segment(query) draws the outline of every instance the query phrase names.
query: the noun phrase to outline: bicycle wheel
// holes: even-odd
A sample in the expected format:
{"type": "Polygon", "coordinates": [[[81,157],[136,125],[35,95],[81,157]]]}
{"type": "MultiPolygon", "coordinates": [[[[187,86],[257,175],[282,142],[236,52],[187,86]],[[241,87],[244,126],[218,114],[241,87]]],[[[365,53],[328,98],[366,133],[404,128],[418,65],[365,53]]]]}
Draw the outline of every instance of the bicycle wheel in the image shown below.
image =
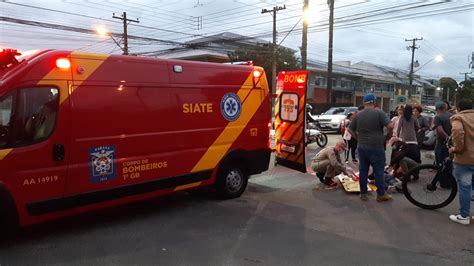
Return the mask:
{"type": "Polygon", "coordinates": [[[322,148],[323,148],[327,145],[328,139],[326,134],[321,132],[320,131],[320,135],[318,137],[317,135],[316,141],[318,146],[322,148]]]}
{"type": "Polygon", "coordinates": [[[402,189],[405,196],[411,203],[421,208],[433,210],[445,207],[453,201],[457,193],[457,185],[455,180],[450,173],[443,173],[442,168],[438,166],[425,164],[416,167],[410,170],[404,177],[402,184],[402,189]],[[441,186],[440,181],[441,178],[447,178],[445,185],[441,186]]]}

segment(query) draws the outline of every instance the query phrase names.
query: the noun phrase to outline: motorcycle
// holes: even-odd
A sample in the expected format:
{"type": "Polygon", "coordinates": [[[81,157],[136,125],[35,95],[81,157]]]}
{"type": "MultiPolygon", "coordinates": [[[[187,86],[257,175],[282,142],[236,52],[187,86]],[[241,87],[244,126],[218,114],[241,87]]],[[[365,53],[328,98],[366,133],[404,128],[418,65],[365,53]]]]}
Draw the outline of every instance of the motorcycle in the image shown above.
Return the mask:
{"type": "Polygon", "coordinates": [[[316,142],[319,147],[324,148],[327,144],[328,142],[328,138],[326,134],[320,130],[318,121],[313,122],[309,122],[307,119],[306,124],[305,134],[306,136],[306,144],[308,145],[312,143],[316,142]]]}

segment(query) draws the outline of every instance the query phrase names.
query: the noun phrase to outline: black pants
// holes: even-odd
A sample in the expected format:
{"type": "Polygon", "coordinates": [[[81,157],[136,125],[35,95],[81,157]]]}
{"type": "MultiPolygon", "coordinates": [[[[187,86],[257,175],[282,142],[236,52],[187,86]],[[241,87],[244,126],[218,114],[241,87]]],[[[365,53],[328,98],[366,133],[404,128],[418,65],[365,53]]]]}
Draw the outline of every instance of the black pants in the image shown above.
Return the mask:
{"type": "Polygon", "coordinates": [[[349,157],[349,153],[351,154],[352,160],[354,160],[356,159],[356,155],[355,155],[357,147],[357,141],[355,138],[351,138],[349,141],[345,140],[347,147],[347,149],[345,153],[345,160],[348,161],[349,157]]]}
{"type": "Polygon", "coordinates": [[[421,160],[420,151],[418,145],[419,144],[402,144],[395,150],[395,154],[392,158],[391,164],[392,166],[399,163],[404,157],[406,157],[410,158],[416,162],[421,164],[421,160]]]}

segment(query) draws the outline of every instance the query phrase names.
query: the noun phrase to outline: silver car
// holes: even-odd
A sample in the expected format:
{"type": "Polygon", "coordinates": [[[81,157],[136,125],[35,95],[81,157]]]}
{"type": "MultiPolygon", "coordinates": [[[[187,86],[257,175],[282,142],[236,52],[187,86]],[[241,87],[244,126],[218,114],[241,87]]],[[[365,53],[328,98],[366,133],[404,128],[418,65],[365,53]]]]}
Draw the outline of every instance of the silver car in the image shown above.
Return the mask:
{"type": "Polygon", "coordinates": [[[352,112],[355,112],[359,109],[356,107],[333,107],[320,115],[312,118],[319,123],[321,130],[326,131],[331,131],[340,132],[344,120],[348,114],[352,112]]]}

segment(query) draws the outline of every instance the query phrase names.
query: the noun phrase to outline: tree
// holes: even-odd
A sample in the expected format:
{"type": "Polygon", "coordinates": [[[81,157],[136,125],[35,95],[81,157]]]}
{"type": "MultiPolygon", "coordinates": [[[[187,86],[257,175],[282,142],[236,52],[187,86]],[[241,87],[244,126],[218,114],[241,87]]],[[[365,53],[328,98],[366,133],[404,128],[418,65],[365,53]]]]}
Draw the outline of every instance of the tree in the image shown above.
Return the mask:
{"type": "Polygon", "coordinates": [[[461,100],[469,99],[474,102],[474,82],[471,80],[467,80],[460,83],[461,88],[459,88],[456,94],[456,97],[458,103],[461,100]]]}
{"type": "MultiPolygon", "coordinates": [[[[260,47],[251,46],[239,48],[235,52],[230,55],[232,61],[253,61],[254,65],[263,67],[268,77],[271,73],[272,57],[272,52],[271,45],[264,45],[260,47]]],[[[277,73],[280,71],[296,70],[301,68],[300,65],[295,56],[295,51],[286,47],[280,46],[277,50],[277,73]]]]}
{"type": "Polygon", "coordinates": [[[440,87],[443,89],[442,94],[442,98],[444,99],[448,99],[447,95],[449,90],[449,98],[450,100],[454,100],[454,97],[456,93],[456,89],[458,89],[458,83],[453,79],[449,77],[444,77],[440,79],[440,87]]]}

